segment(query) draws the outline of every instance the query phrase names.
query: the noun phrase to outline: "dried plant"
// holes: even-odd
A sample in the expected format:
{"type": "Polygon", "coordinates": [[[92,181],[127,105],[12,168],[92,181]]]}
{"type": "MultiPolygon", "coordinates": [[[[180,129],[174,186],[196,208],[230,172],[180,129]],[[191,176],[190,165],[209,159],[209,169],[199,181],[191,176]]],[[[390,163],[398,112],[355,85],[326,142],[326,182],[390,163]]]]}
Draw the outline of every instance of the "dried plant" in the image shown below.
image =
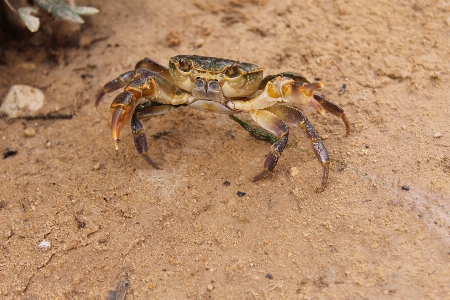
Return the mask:
{"type": "Polygon", "coordinates": [[[4,0],[8,7],[17,12],[27,28],[32,32],[36,32],[39,28],[40,24],[40,19],[32,15],[38,13],[39,8],[43,9],[48,12],[63,19],[79,23],[84,23],[84,22],[80,15],[90,15],[98,13],[100,11],[97,9],[92,7],[80,6],[73,5],[73,3],[70,5],[65,2],[61,0],[33,0],[35,6],[29,6],[21,7],[16,11],[8,1],[9,0],[4,0]]]}

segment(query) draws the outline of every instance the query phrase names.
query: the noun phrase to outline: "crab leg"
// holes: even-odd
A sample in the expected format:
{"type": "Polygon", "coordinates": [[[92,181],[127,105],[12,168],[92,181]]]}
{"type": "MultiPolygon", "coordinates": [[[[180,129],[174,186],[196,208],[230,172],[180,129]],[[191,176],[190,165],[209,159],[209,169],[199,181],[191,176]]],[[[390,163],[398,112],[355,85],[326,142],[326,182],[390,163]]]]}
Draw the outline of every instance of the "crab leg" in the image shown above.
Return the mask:
{"type": "Polygon", "coordinates": [[[120,75],[115,79],[105,84],[98,92],[95,104],[97,107],[100,102],[103,96],[125,86],[130,83],[134,79],[148,77],[148,71],[155,73],[163,77],[168,80],[170,80],[170,76],[169,71],[166,67],[160,65],[154,61],[148,58],[144,58],[136,64],[134,71],[129,71],[124,73],[120,75]]]}
{"type": "Polygon", "coordinates": [[[233,115],[229,115],[230,118],[236,122],[243,128],[247,131],[248,131],[250,135],[257,139],[261,140],[266,141],[272,144],[278,141],[280,139],[279,138],[261,127],[253,126],[242,120],[233,115]]]}
{"type": "Polygon", "coordinates": [[[260,89],[264,89],[270,82],[274,83],[278,91],[286,101],[298,104],[302,103],[307,104],[313,107],[321,114],[323,114],[323,109],[342,119],[346,128],[346,135],[350,134],[350,124],[343,109],[338,105],[328,100],[322,95],[313,92],[314,90],[323,86],[321,82],[310,83],[305,77],[297,73],[291,72],[284,72],[274,75],[266,76],[261,82],[260,89]],[[290,79],[292,80],[285,80],[290,79]]]}
{"type": "Polygon", "coordinates": [[[125,86],[132,81],[135,75],[135,71],[129,71],[120,75],[115,79],[107,83],[101,88],[97,94],[95,105],[98,106],[102,98],[105,94],[110,93],[116,90],[125,86]]]}
{"type": "Polygon", "coordinates": [[[286,145],[288,140],[289,130],[286,124],[279,118],[274,114],[268,111],[264,110],[253,110],[249,112],[251,117],[255,122],[268,131],[272,133],[279,138],[272,146],[265,160],[263,170],[253,178],[254,181],[259,180],[270,172],[274,169],[286,145]]]}
{"type": "Polygon", "coordinates": [[[171,80],[169,69],[157,63],[151,59],[149,58],[144,58],[136,64],[135,69],[136,70],[141,68],[144,69],[152,71],[158,74],[168,80],[171,80]]]}
{"type": "Polygon", "coordinates": [[[323,86],[321,82],[317,82],[308,84],[300,81],[294,81],[291,83],[285,83],[278,89],[283,91],[283,99],[294,104],[307,102],[306,103],[310,106],[314,108],[321,114],[323,114],[323,109],[342,119],[345,125],[346,129],[346,135],[350,134],[350,125],[348,120],[345,114],[343,109],[338,105],[328,100],[323,96],[313,92],[323,86]]]}
{"type": "Polygon", "coordinates": [[[347,136],[350,132],[350,124],[347,118],[343,109],[338,105],[328,100],[322,95],[315,93],[314,92],[313,98],[320,104],[322,108],[334,115],[341,118],[343,121],[345,125],[346,129],[346,134],[347,136]]]}
{"type": "Polygon", "coordinates": [[[329,168],[330,160],[326,149],[319,135],[311,123],[307,119],[305,115],[300,111],[292,107],[281,105],[275,105],[265,109],[270,112],[291,126],[297,127],[298,125],[305,130],[307,137],[311,142],[313,150],[317,158],[321,164],[323,168],[322,185],[322,190],[326,187],[328,179],[329,173],[329,168]]]}
{"type": "Polygon", "coordinates": [[[152,160],[148,154],[148,143],[147,138],[145,132],[145,128],[141,121],[141,120],[149,117],[163,114],[177,107],[170,105],[164,105],[152,106],[153,103],[149,102],[145,102],[138,105],[135,110],[132,117],[131,122],[132,131],[134,138],[135,146],[139,154],[141,154],[147,162],[155,168],[159,169],[160,167],[152,160]]]}
{"type": "Polygon", "coordinates": [[[144,77],[134,79],[125,87],[125,91],[119,94],[114,100],[111,105],[111,130],[115,145],[116,150],[118,150],[120,132],[124,125],[130,118],[132,116],[138,102],[141,98],[150,99],[162,104],[183,105],[187,100],[187,95],[184,93],[179,93],[178,89],[173,84],[154,72],[146,70],[141,74],[146,76],[144,77]]]}

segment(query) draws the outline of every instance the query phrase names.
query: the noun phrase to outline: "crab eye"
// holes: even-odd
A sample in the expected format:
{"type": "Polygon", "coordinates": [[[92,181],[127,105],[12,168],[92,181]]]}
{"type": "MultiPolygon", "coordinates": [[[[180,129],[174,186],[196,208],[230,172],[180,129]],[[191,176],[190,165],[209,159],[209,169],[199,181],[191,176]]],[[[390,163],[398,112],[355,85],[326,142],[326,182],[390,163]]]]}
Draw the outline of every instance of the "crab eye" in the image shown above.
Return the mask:
{"type": "Polygon", "coordinates": [[[190,69],[190,64],[183,59],[180,59],[178,63],[179,69],[184,72],[188,72],[190,69]]]}
{"type": "Polygon", "coordinates": [[[235,63],[229,67],[225,72],[225,75],[228,77],[232,78],[236,77],[240,75],[239,68],[238,64],[235,63]]]}

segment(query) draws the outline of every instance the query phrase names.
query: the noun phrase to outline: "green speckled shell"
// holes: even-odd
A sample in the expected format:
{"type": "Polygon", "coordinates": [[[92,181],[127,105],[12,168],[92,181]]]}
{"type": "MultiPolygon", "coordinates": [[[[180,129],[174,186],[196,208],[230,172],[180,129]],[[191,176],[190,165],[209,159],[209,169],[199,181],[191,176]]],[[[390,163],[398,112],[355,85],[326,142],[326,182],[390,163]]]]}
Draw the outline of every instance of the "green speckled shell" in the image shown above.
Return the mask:
{"type": "Polygon", "coordinates": [[[179,62],[180,59],[184,59],[186,61],[191,61],[193,64],[195,69],[200,70],[212,72],[212,73],[217,72],[221,72],[225,67],[230,66],[235,63],[239,65],[241,71],[249,73],[258,72],[262,72],[262,70],[259,66],[249,63],[242,62],[226,59],[213,57],[209,57],[193,55],[178,55],[170,58],[170,64],[174,63],[179,62]]]}

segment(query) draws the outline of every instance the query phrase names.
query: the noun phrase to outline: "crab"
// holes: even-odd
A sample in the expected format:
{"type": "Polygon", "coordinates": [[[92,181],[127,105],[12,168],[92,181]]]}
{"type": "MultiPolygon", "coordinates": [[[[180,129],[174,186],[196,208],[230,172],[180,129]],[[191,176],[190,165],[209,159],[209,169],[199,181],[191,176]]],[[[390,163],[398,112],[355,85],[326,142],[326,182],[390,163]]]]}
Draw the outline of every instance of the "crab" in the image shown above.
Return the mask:
{"type": "Polygon", "coordinates": [[[253,179],[259,180],[273,170],[287,144],[289,132],[288,125],[303,128],[315,154],[323,168],[321,186],[322,191],[327,185],[330,161],[329,156],[320,136],[302,111],[286,104],[296,105],[305,104],[311,106],[322,115],[325,110],[342,119],[346,128],[346,136],[350,131],[350,125],[343,109],[315,91],[324,85],[319,81],[311,82],[301,75],[293,72],[284,72],[263,77],[263,69],[254,64],[219,58],[191,55],[177,55],[169,59],[169,68],[165,67],[146,57],[137,63],[134,70],[126,72],[104,85],[99,91],[96,101],[97,107],[104,95],[123,88],[122,92],[116,96],[111,105],[111,130],[116,151],[119,147],[119,135],[125,123],[131,118],[131,126],[137,151],[153,168],[160,168],[148,155],[148,144],[143,119],[162,114],[181,106],[188,106],[199,110],[232,115],[243,112],[248,112],[250,116],[263,130],[257,130],[233,116],[241,125],[257,138],[268,140],[275,135],[273,142],[262,169],[253,179]]]}

